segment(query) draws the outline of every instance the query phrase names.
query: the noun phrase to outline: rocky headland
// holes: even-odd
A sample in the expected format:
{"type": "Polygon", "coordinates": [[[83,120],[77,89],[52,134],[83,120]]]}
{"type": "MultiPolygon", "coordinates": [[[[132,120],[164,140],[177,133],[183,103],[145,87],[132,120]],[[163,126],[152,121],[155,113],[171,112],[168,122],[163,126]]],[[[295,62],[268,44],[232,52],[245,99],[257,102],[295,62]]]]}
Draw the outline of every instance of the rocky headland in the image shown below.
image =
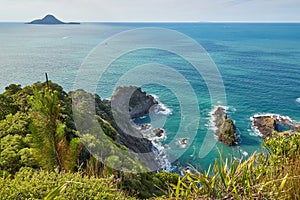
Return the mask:
{"type": "Polygon", "coordinates": [[[126,87],[117,87],[112,97],[112,104],[116,110],[118,110],[123,113],[130,116],[131,119],[136,118],[142,117],[148,114],[151,109],[151,107],[157,105],[158,103],[153,96],[147,94],[141,90],[141,88],[133,86],[130,86],[126,87]]]}
{"type": "Polygon", "coordinates": [[[213,121],[214,125],[217,129],[216,128],[215,134],[218,138],[219,141],[229,146],[233,146],[238,144],[238,137],[236,131],[236,127],[232,119],[227,117],[226,109],[223,107],[219,106],[213,111],[212,115],[214,119],[213,121]]]}
{"type": "MultiPolygon", "coordinates": [[[[147,167],[152,171],[156,171],[161,168],[159,162],[157,159],[157,154],[155,150],[155,146],[153,145],[152,141],[144,137],[140,130],[135,127],[130,116],[123,112],[124,108],[122,103],[128,98],[130,99],[130,96],[126,96],[126,91],[132,91],[129,89],[134,87],[123,87],[117,89],[111,100],[101,100],[99,96],[90,94],[82,90],[75,91],[72,95],[72,102],[75,108],[77,123],[80,124],[79,128],[81,128],[80,132],[84,133],[83,136],[90,134],[94,137],[100,137],[99,140],[100,145],[95,146],[94,148],[106,147],[105,151],[113,151],[109,149],[114,146],[122,145],[128,148],[129,152],[123,151],[132,159],[140,159],[147,167]],[[105,134],[109,136],[112,139],[111,144],[106,144],[111,140],[107,140],[103,144],[103,136],[100,135],[96,125],[93,123],[95,117],[105,134]],[[111,105],[120,105],[118,106],[113,106],[111,105]],[[95,105],[94,109],[92,105],[95,105]]],[[[140,97],[140,101],[135,102],[137,106],[140,104],[145,104],[144,99],[140,97]]],[[[97,149],[93,152],[104,152],[104,149],[97,149]]],[[[143,92],[132,93],[139,96],[143,92]]],[[[108,152],[107,155],[111,155],[108,152]]]]}
{"type": "Polygon", "coordinates": [[[252,117],[251,116],[252,126],[253,128],[258,131],[262,138],[264,139],[268,137],[272,137],[278,134],[278,133],[282,133],[286,131],[295,132],[299,132],[300,130],[300,123],[298,123],[294,121],[290,118],[285,116],[283,116],[276,114],[267,114],[265,115],[256,115],[252,117]]]}
{"type": "Polygon", "coordinates": [[[121,136],[122,136],[120,142],[132,150],[137,153],[142,153],[145,161],[146,160],[150,169],[164,169],[166,170],[171,168],[171,165],[168,160],[163,146],[160,141],[165,139],[165,131],[161,128],[155,128],[150,124],[141,124],[139,128],[136,127],[137,124],[135,124],[133,119],[143,117],[151,112],[157,112],[161,109],[156,110],[157,107],[159,107],[159,102],[151,95],[149,95],[142,91],[141,88],[133,86],[125,86],[117,88],[112,96],[111,101],[111,106],[114,119],[117,123],[117,129],[121,136]]]}

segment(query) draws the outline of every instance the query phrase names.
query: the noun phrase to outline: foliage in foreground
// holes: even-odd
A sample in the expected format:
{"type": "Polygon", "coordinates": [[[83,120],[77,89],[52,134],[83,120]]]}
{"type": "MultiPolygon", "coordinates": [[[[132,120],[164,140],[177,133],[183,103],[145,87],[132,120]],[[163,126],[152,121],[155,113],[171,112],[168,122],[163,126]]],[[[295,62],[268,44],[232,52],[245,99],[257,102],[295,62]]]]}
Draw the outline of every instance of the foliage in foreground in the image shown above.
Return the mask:
{"type": "MultiPolygon", "coordinates": [[[[102,101],[99,96],[89,94],[82,90],[75,91],[68,94],[57,84],[50,82],[48,84],[44,83],[37,83],[23,88],[19,85],[11,85],[7,87],[5,92],[0,95],[0,177],[4,174],[10,174],[11,178],[4,180],[14,182],[22,179],[21,176],[25,174],[19,172],[20,169],[29,167],[33,169],[40,170],[43,174],[45,169],[51,174],[55,169],[62,173],[67,172],[73,172],[75,177],[77,173],[81,173],[85,177],[105,177],[113,175],[117,181],[117,187],[133,195],[143,198],[147,198],[152,196],[165,194],[168,189],[168,182],[176,183],[178,175],[166,173],[152,173],[132,174],[114,170],[102,163],[87,151],[82,144],[82,141],[88,142],[88,148],[103,146],[106,140],[112,142],[108,147],[99,149],[102,154],[107,153],[107,157],[113,162],[119,162],[125,159],[127,168],[138,171],[141,167],[137,161],[130,159],[124,154],[110,156],[110,153],[121,147],[126,153],[129,149],[117,141],[118,136],[109,106],[102,101]],[[92,97],[96,101],[97,120],[95,123],[99,123],[103,130],[92,135],[87,132],[81,139],[77,136],[81,133],[76,129],[73,121],[71,96],[79,98],[85,96],[92,97]]],[[[35,191],[34,187],[39,184],[32,180],[33,182],[28,183],[28,191],[35,191]]],[[[57,187],[64,186],[64,183],[57,182],[53,182],[57,187]]],[[[26,187],[22,188],[15,187],[22,193],[26,187]]],[[[14,189],[12,187],[10,192],[14,193],[14,189]]],[[[73,179],[70,174],[69,181],[73,179]]],[[[41,197],[46,194],[41,192],[41,197]]],[[[79,101],[85,104],[85,101],[79,101]]]]}
{"type": "Polygon", "coordinates": [[[300,185],[300,180],[299,176],[300,168],[300,156],[299,151],[300,137],[300,133],[294,133],[267,139],[263,144],[269,152],[258,154],[254,153],[247,160],[243,161],[235,159],[224,159],[220,153],[220,159],[216,160],[213,166],[204,173],[199,172],[193,169],[193,173],[188,173],[183,177],[176,176],[172,174],[164,172],[154,174],[142,174],[136,175],[128,174],[127,181],[122,181],[116,177],[112,178],[98,178],[83,176],[79,173],[50,172],[43,170],[39,171],[28,168],[23,168],[12,177],[3,175],[0,179],[0,194],[3,199],[11,199],[42,198],[49,194],[59,186],[66,186],[62,192],[55,198],[60,199],[128,199],[132,198],[126,193],[122,192],[121,188],[134,194],[139,194],[139,198],[151,197],[151,193],[158,199],[296,199],[299,197],[300,185]],[[164,191],[168,190],[168,185],[170,185],[169,192],[154,195],[155,191],[151,188],[156,186],[164,191]]]}
{"type": "Polygon", "coordinates": [[[54,199],[67,199],[65,200],[74,199],[136,199],[126,195],[125,193],[117,189],[117,180],[112,177],[108,178],[99,178],[83,176],[79,173],[60,173],[56,171],[51,172],[44,170],[34,170],[30,168],[23,168],[15,174],[14,179],[10,176],[0,178],[0,199],[6,200],[9,199],[42,199],[45,197],[59,186],[66,184],[65,189],[57,195],[54,199]]]}
{"type": "Polygon", "coordinates": [[[298,199],[300,195],[300,133],[290,132],[271,138],[267,138],[264,143],[267,152],[259,154],[255,153],[250,156],[247,160],[243,161],[235,159],[224,159],[220,153],[220,159],[215,161],[214,165],[205,172],[201,173],[195,169],[193,173],[187,173],[183,178],[179,177],[177,184],[171,184],[172,189],[168,199],[298,199]]]}
{"type": "MultiPolygon", "coordinates": [[[[114,170],[106,166],[82,148],[81,141],[77,136],[78,132],[72,119],[70,95],[74,95],[85,92],[80,90],[69,94],[65,93],[59,85],[50,82],[51,91],[44,88],[46,83],[39,83],[23,88],[17,85],[9,85],[0,97],[0,199],[41,199],[46,197],[60,199],[131,199],[133,195],[138,198],[177,199],[296,199],[300,197],[300,134],[292,131],[279,134],[272,138],[267,138],[264,142],[265,152],[259,154],[255,153],[245,160],[223,158],[221,154],[208,171],[200,172],[194,169],[192,173],[188,173],[183,177],[168,172],[132,174],[114,170]]],[[[114,122],[111,115],[110,107],[102,102],[99,96],[94,96],[97,103],[97,114],[104,133],[101,138],[83,138],[91,140],[90,145],[101,143],[104,137],[109,137],[116,145],[115,149],[120,147],[127,151],[126,147],[115,142],[119,136],[114,126],[114,122]]],[[[127,164],[131,166],[138,167],[134,161],[127,164]]],[[[125,155],[119,155],[115,160],[123,159],[125,155]]]]}

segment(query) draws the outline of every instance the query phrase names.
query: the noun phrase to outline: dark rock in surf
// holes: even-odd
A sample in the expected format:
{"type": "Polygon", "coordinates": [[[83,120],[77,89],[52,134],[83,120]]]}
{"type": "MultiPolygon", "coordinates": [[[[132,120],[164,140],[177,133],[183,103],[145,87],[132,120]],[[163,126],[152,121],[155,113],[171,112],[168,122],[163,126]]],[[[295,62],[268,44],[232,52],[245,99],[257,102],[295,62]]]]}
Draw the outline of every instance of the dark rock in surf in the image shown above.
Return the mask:
{"type": "Polygon", "coordinates": [[[158,137],[162,137],[162,136],[164,132],[164,130],[160,128],[157,128],[153,130],[153,133],[158,137]]]}

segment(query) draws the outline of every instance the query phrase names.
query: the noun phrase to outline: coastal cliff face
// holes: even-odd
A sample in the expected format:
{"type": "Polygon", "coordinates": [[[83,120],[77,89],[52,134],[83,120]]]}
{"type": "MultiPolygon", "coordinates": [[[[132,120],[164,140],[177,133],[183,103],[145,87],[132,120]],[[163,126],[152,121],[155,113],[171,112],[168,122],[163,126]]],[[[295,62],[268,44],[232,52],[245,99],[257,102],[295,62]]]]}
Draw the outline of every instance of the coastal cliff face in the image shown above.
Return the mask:
{"type": "Polygon", "coordinates": [[[227,117],[227,115],[226,110],[222,107],[218,107],[213,114],[213,115],[215,118],[214,122],[217,129],[215,133],[218,137],[218,140],[223,143],[229,146],[237,145],[238,143],[238,138],[236,132],[236,127],[234,124],[233,120],[227,117]]]}
{"type": "Polygon", "coordinates": [[[250,119],[252,119],[252,127],[257,130],[258,130],[262,137],[264,139],[268,137],[272,137],[278,133],[281,133],[287,131],[292,131],[299,132],[300,130],[300,124],[287,117],[274,114],[270,114],[268,115],[260,115],[254,116],[250,119]]]}
{"type": "Polygon", "coordinates": [[[125,114],[129,114],[130,118],[137,118],[142,117],[148,114],[151,107],[158,104],[158,103],[153,96],[149,95],[147,95],[145,91],[144,93],[139,87],[130,86],[128,87],[117,87],[112,97],[112,102],[115,107],[120,111],[125,114]]]}
{"type": "Polygon", "coordinates": [[[135,153],[139,153],[143,158],[146,162],[148,166],[151,170],[157,170],[159,167],[156,158],[155,154],[153,152],[154,147],[151,141],[143,137],[142,133],[137,129],[135,127],[131,119],[144,116],[148,114],[151,107],[158,104],[154,97],[145,93],[147,92],[142,92],[140,87],[129,86],[127,87],[118,87],[112,96],[110,104],[111,104],[111,110],[114,120],[114,126],[119,133],[118,142],[124,145],[135,153]]]}
{"type": "MultiPolygon", "coordinates": [[[[112,101],[105,100],[101,100],[99,96],[90,94],[82,90],[78,90],[72,93],[73,99],[73,104],[79,111],[80,109],[83,116],[84,116],[88,110],[95,110],[97,120],[105,134],[110,137],[113,141],[112,145],[108,145],[108,146],[106,150],[112,146],[116,146],[123,145],[129,150],[128,155],[135,159],[139,159],[147,168],[153,171],[159,169],[159,165],[156,159],[156,155],[153,151],[153,146],[151,141],[143,137],[143,136],[139,130],[133,126],[133,123],[129,115],[123,114],[124,105],[123,98],[128,98],[122,89],[116,90],[117,94],[113,95],[112,101]],[[95,105],[95,108],[93,109],[86,108],[87,105],[95,105]],[[112,109],[111,104],[116,104],[119,106],[113,106],[116,109],[112,109]],[[89,101],[92,103],[87,103],[89,101]]],[[[81,124],[87,124],[91,122],[85,120],[81,124]]],[[[100,142],[102,141],[99,137],[99,143],[103,146],[107,145],[100,142]]],[[[86,127],[82,132],[90,129],[90,127],[86,127]]],[[[136,102],[137,107],[139,103],[143,104],[142,100],[141,102],[136,102]]],[[[93,135],[98,136],[97,130],[93,135]]],[[[103,153],[102,148],[97,151],[103,153]]],[[[94,116],[94,114],[90,112],[90,116],[94,116]]],[[[117,156],[121,158],[122,154],[117,156]]],[[[116,152],[119,150],[111,150],[116,152]]],[[[89,116],[84,118],[88,119],[89,116]]]]}
{"type": "Polygon", "coordinates": [[[158,103],[153,96],[149,95],[146,94],[146,92],[142,92],[141,89],[142,88],[137,88],[133,94],[130,99],[129,105],[130,113],[131,118],[138,118],[144,116],[148,114],[151,107],[158,104],[158,103]]]}

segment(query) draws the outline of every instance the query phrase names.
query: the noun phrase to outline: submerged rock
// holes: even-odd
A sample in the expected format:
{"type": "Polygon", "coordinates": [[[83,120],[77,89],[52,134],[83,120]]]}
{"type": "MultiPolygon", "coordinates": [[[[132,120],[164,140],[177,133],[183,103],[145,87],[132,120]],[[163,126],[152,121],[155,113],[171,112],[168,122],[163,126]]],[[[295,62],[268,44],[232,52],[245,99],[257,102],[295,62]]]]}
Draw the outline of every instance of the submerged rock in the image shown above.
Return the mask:
{"type": "Polygon", "coordinates": [[[284,132],[287,131],[295,131],[299,132],[300,130],[300,124],[292,120],[291,118],[274,114],[267,114],[265,115],[256,115],[251,118],[252,122],[252,127],[257,130],[258,130],[262,137],[264,139],[268,137],[272,137],[278,133],[284,132]]]}
{"type": "Polygon", "coordinates": [[[236,132],[236,127],[234,124],[233,120],[227,117],[227,114],[225,108],[221,107],[217,107],[217,108],[213,114],[214,118],[215,118],[214,122],[217,129],[215,133],[218,138],[218,140],[225,144],[229,146],[237,145],[238,143],[238,138],[236,132]]]}
{"type": "Polygon", "coordinates": [[[143,131],[147,130],[151,128],[151,124],[141,124],[140,129],[143,131]]]}
{"type": "Polygon", "coordinates": [[[188,144],[189,140],[188,138],[179,138],[178,143],[178,145],[182,148],[186,148],[188,144]]]}

